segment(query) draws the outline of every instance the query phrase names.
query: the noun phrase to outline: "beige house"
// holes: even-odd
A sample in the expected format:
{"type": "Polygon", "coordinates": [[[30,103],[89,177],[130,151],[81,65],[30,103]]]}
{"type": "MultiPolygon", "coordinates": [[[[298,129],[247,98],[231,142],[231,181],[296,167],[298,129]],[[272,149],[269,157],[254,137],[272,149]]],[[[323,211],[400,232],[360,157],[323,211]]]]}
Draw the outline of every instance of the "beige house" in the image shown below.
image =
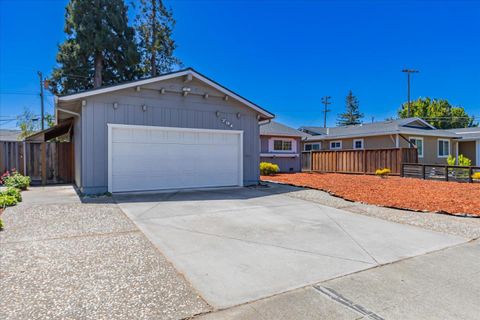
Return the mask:
{"type": "Polygon", "coordinates": [[[437,129],[420,118],[409,118],[402,119],[329,128],[315,127],[301,127],[299,130],[311,135],[303,141],[303,151],[318,150],[340,150],[373,149],[405,148],[414,147],[418,148],[418,157],[420,163],[440,164],[447,164],[446,160],[450,154],[457,155],[457,144],[460,137],[455,132],[437,129]]]}
{"type": "Polygon", "coordinates": [[[447,131],[453,132],[459,137],[458,144],[458,154],[462,154],[471,160],[473,166],[480,166],[480,127],[472,127],[470,128],[452,129],[447,131]]]}

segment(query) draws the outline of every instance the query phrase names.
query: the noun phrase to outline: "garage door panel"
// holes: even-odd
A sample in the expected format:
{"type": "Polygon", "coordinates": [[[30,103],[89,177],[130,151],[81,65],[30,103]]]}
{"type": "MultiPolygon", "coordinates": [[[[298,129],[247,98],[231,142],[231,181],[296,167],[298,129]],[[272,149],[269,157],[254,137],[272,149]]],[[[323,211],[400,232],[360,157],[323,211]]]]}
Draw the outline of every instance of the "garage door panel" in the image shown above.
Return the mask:
{"type": "Polygon", "coordinates": [[[237,131],[188,129],[133,126],[123,126],[117,127],[112,127],[109,132],[111,143],[109,152],[110,162],[110,175],[109,188],[113,192],[205,187],[228,186],[242,185],[241,162],[241,132],[237,131]]]}

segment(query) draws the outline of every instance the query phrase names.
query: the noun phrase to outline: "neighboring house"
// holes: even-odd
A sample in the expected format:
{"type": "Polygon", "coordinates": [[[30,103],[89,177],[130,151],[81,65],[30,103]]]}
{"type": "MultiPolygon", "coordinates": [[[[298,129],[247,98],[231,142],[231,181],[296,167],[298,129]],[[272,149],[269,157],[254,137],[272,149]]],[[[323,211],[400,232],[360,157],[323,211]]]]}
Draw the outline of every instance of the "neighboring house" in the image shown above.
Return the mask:
{"type": "Polygon", "coordinates": [[[20,140],[21,132],[20,130],[8,129],[0,129],[0,141],[18,141],[20,140]]]}
{"type": "Polygon", "coordinates": [[[269,121],[260,125],[260,157],[260,161],[264,161],[274,163],[278,165],[281,172],[299,172],[301,169],[301,160],[300,156],[302,148],[301,142],[301,138],[305,138],[309,135],[274,121],[269,121]]]}
{"type": "Polygon", "coordinates": [[[454,133],[461,139],[458,142],[458,154],[462,154],[471,160],[473,166],[480,166],[480,127],[470,127],[472,128],[451,129],[447,130],[454,133]]]}
{"type": "Polygon", "coordinates": [[[73,117],[74,171],[76,185],[85,193],[121,192],[189,188],[253,185],[259,181],[259,122],[272,119],[275,115],[190,68],[156,77],[86,91],[56,98],[56,115],[60,122],[73,117]]]}
{"type": "Polygon", "coordinates": [[[301,127],[300,130],[311,135],[303,142],[303,148],[305,151],[312,150],[336,150],[369,149],[408,148],[414,145],[418,148],[419,163],[446,164],[446,160],[449,154],[456,155],[456,142],[459,137],[453,132],[437,129],[420,118],[408,118],[402,119],[329,128],[315,127],[301,127]]]}

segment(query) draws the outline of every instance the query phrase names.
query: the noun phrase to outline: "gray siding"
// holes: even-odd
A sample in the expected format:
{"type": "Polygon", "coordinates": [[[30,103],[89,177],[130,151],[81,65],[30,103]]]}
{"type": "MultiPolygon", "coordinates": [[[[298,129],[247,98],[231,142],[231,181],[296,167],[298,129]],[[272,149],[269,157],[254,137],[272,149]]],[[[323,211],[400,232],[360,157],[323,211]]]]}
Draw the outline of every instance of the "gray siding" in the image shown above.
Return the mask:
{"type": "Polygon", "coordinates": [[[274,163],[278,165],[280,169],[280,172],[299,172],[301,169],[301,161],[300,157],[274,157],[275,153],[271,153],[269,151],[268,147],[268,143],[269,139],[274,138],[283,139],[281,138],[295,139],[297,146],[297,150],[291,153],[300,155],[302,144],[300,138],[289,137],[271,136],[264,136],[266,135],[260,137],[260,150],[262,154],[270,153],[268,157],[263,156],[259,159],[262,161],[274,163]]]}
{"type": "MultiPolygon", "coordinates": [[[[151,85],[137,93],[133,88],[95,96],[86,99],[86,106],[82,107],[82,180],[81,191],[87,193],[99,193],[107,191],[108,180],[107,155],[107,123],[193,128],[216,129],[230,129],[221,120],[225,118],[234,125],[232,130],[244,130],[243,146],[244,158],[244,185],[257,184],[259,175],[259,129],[256,112],[231,98],[227,102],[222,99],[224,95],[196,80],[186,84],[179,78],[151,85]],[[192,94],[184,97],[178,93],[170,93],[160,94],[158,90],[162,88],[178,91],[186,85],[192,88],[192,93],[202,94],[207,91],[210,96],[207,100],[200,95],[192,94]],[[112,108],[115,101],[119,104],[117,109],[112,108]],[[148,106],[146,111],[141,110],[143,105],[148,106]],[[217,110],[221,115],[216,116],[217,110]],[[240,112],[240,118],[236,117],[240,112]]],[[[194,154],[191,161],[195,161],[194,154]]]]}

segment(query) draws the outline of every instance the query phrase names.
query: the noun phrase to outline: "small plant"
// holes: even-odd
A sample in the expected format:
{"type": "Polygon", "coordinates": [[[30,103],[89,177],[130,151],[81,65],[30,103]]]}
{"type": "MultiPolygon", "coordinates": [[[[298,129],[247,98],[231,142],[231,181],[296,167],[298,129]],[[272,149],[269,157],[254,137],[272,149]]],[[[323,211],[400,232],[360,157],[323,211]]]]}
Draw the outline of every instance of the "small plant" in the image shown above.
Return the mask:
{"type": "Polygon", "coordinates": [[[382,178],[384,178],[388,177],[388,176],[391,172],[392,171],[388,168],[384,168],[382,169],[377,169],[375,173],[378,176],[382,178]]]}
{"type": "Polygon", "coordinates": [[[479,180],[480,180],[480,172],[474,172],[476,173],[472,174],[472,179],[479,180]]]}
{"type": "Polygon", "coordinates": [[[12,206],[16,205],[18,201],[17,200],[14,196],[6,195],[0,195],[0,208],[4,208],[8,206],[12,206]]]}
{"type": "Polygon", "coordinates": [[[267,162],[261,162],[260,165],[260,174],[263,175],[268,175],[266,176],[272,175],[279,172],[279,166],[276,164],[271,163],[267,162]]]}
{"type": "Polygon", "coordinates": [[[1,218],[0,219],[0,231],[3,230],[4,226],[4,224],[1,218]]]}
{"type": "Polygon", "coordinates": [[[1,192],[0,191],[0,195],[4,195],[13,196],[16,198],[17,202],[21,202],[22,201],[21,190],[13,187],[8,187],[7,189],[1,192]]]}
{"type": "Polygon", "coordinates": [[[22,190],[26,190],[29,186],[31,181],[30,177],[19,174],[14,168],[10,174],[8,171],[3,175],[2,176],[2,181],[5,186],[10,187],[16,188],[22,190]]]}
{"type": "Polygon", "coordinates": [[[454,165],[463,166],[471,166],[471,160],[463,155],[464,154],[460,154],[458,157],[458,165],[455,157],[451,155],[448,156],[447,160],[447,164],[450,166],[456,166],[454,165]]]}

